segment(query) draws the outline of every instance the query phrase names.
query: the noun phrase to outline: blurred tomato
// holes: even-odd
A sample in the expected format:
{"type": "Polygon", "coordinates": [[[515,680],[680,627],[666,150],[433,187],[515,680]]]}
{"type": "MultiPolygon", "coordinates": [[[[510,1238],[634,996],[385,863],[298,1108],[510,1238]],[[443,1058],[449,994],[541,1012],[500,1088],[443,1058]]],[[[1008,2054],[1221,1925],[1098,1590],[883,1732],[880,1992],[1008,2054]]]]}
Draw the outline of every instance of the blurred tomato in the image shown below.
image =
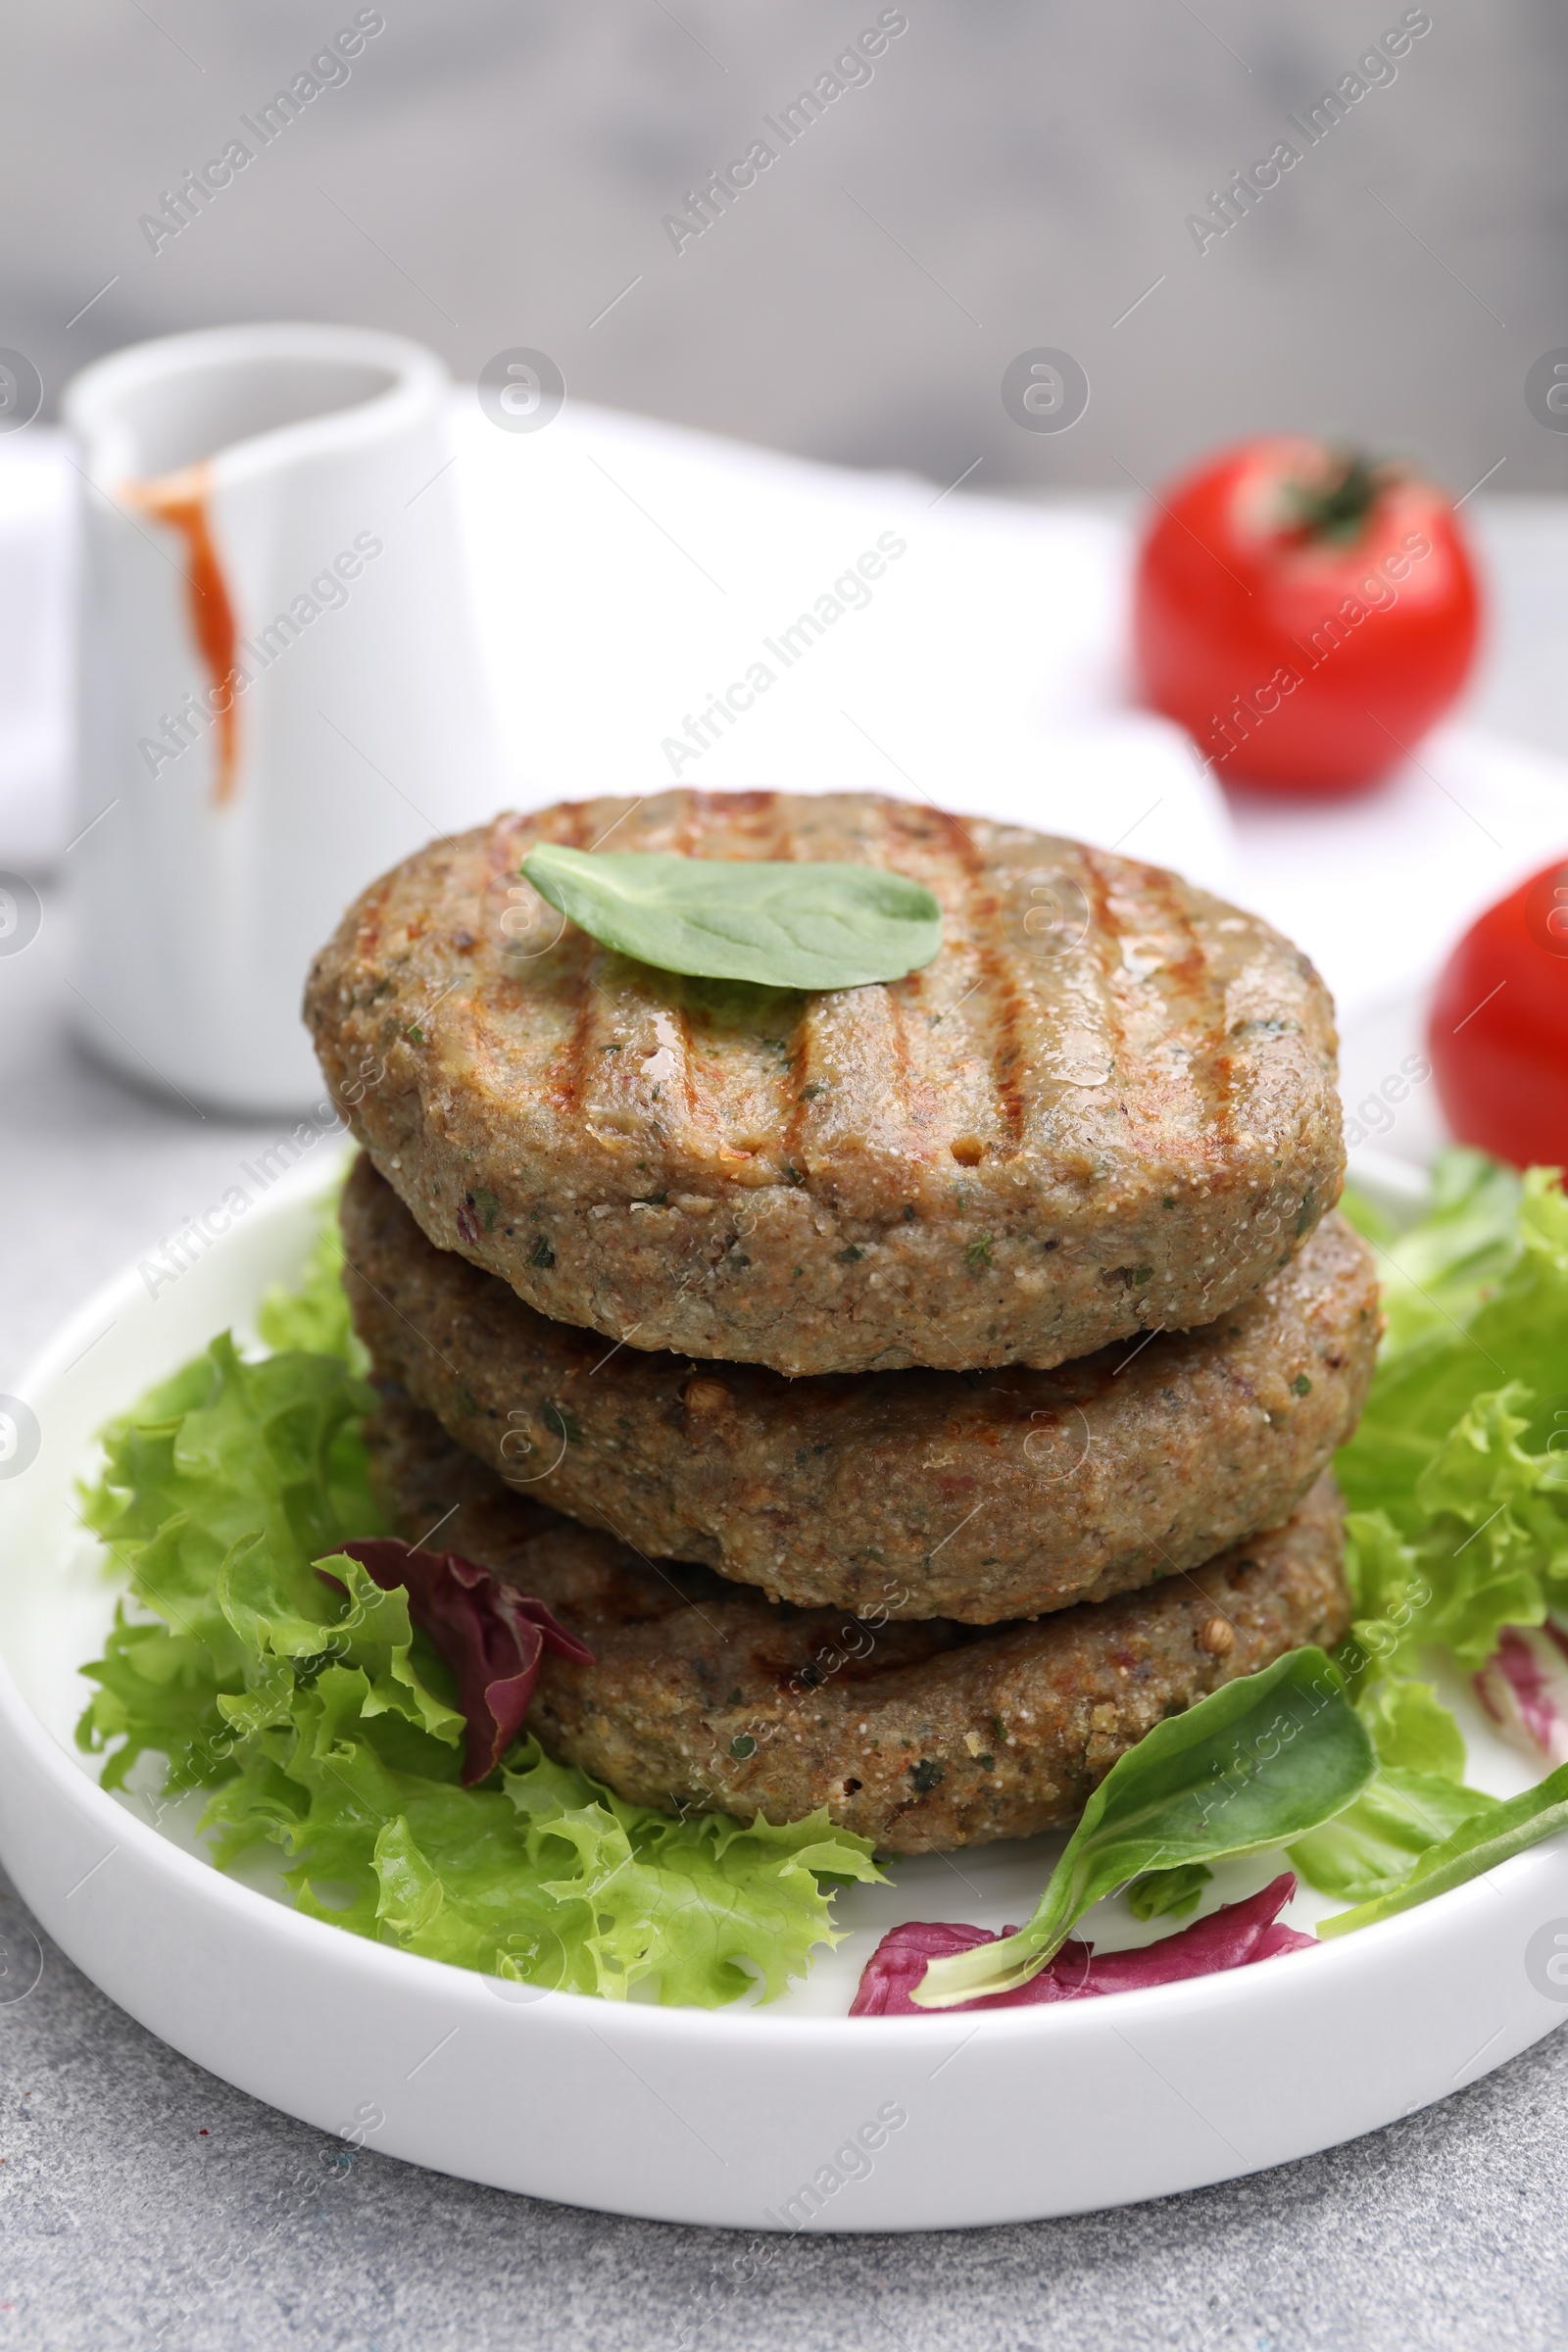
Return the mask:
{"type": "Polygon", "coordinates": [[[1533,1163],[1568,1166],[1568,861],[1546,868],[1487,910],[1463,937],[1441,975],[1430,1017],[1429,1054],[1446,1117],[1455,1136],[1523,1167],[1533,1163]]]}
{"type": "Polygon", "coordinates": [[[1446,495],[1430,484],[1298,437],[1275,437],[1238,444],[1165,492],[1140,553],[1135,591],[1135,657],[1145,699],[1187,728],[1222,777],[1307,795],[1341,794],[1388,772],[1455,700],[1469,673],[1478,634],[1478,592],[1457,518],[1446,495]]]}

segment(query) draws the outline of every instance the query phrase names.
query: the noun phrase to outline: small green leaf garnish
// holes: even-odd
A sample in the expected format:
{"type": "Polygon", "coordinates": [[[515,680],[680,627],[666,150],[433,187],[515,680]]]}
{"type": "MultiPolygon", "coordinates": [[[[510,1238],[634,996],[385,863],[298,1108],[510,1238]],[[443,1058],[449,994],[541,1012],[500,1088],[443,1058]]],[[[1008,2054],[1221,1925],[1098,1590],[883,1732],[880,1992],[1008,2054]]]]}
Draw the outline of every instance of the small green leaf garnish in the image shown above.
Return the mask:
{"type": "Polygon", "coordinates": [[[1127,1890],[1127,1902],[1135,1917],[1146,1922],[1157,1916],[1185,1917],[1198,1906],[1203,1886],[1212,1880],[1212,1873],[1204,1864],[1193,1863],[1173,1868],[1149,1872],[1132,1882],[1127,1890]]]}
{"type": "Polygon", "coordinates": [[[1392,1893],[1409,1879],[1427,1854],[1452,1837],[1455,1831],[1495,1809],[1497,1798],[1437,1775],[1387,1766],[1344,1813],[1291,1845],[1288,1856],[1300,1875],[1321,1891],[1358,1904],[1392,1893]]]}
{"type": "Polygon", "coordinates": [[[1318,1923],[1319,1937],[1333,1938],[1391,1916],[1464,1884],[1548,1837],[1568,1829],[1568,1764],[1557,1768],[1537,1786],[1508,1801],[1493,1804],[1464,1821],[1446,1838],[1423,1852],[1406,1878],[1392,1889],[1318,1923]]]}
{"type": "Polygon", "coordinates": [[[941,949],[942,929],[939,903],[920,883],[880,867],[833,862],[703,859],[663,854],[587,853],[546,843],[532,849],[521,869],[542,897],[603,944],[665,971],[793,990],[834,990],[895,980],[929,963],[941,949]]]}
{"type": "Polygon", "coordinates": [[[1372,1739],[1347,1694],[1342,1676],[1320,1649],[1309,1647],[1288,1653],[1254,1676],[1239,1678],[1154,1727],[1115,1764],[1091,1797],[1030,1922],[1017,1934],[930,1964],[912,1997],[918,2006],[937,2009],[1023,1985],[1048,1965],[1083,1914],[1117,1887],[1146,1873],[1250,1853],[1302,1837],[1348,1806],[1372,1781],[1378,1761],[1372,1739]]]}

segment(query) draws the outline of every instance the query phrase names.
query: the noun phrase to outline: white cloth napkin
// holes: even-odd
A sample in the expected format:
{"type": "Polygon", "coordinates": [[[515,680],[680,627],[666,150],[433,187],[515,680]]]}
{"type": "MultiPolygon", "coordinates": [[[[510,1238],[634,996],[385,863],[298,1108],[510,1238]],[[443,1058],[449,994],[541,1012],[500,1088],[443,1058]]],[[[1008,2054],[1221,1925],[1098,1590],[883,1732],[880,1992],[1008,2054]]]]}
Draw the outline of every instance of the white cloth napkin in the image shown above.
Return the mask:
{"type": "Polygon", "coordinates": [[[459,414],[459,474],[471,540],[481,622],[524,802],[668,787],[874,790],[1073,834],[1185,870],[1219,890],[1236,882],[1224,801],[1167,722],[1121,708],[1119,680],[1125,535],[1105,517],[942,493],[906,476],[855,473],[722,442],[664,424],[568,406],[548,429],[529,435],[500,433],[475,409],[459,414]]]}
{"type": "MultiPolygon", "coordinates": [[[[1292,804],[1219,792],[1176,727],[1128,707],[1124,662],[1131,533],[1104,514],[983,498],[971,482],[942,492],[909,476],[848,471],[570,402],[543,431],[512,434],[491,424],[468,387],[453,395],[455,467],[468,535],[477,619],[521,805],[688,782],[709,788],[876,789],[1067,833],[1173,867],[1266,913],[1315,957],[1348,1017],[1430,973],[1463,925],[1498,892],[1568,847],[1568,769],[1548,757],[1458,727],[1440,730],[1384,788],[1350,803],[1292,804]]],[[[0,869],[56,862],[71,835],[68,784],[71,476],[59,436],[35,428],[0,441],[0,869]]]]}

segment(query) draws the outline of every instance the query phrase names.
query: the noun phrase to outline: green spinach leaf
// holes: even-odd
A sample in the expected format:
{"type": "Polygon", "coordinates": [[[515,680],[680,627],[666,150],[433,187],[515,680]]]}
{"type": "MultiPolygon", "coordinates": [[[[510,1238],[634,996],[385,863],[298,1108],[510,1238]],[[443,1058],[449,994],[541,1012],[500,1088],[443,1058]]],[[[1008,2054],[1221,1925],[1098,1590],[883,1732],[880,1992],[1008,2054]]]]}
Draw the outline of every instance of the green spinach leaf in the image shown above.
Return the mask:
{"type": "Polygon", "coordinates": [[[1290,1652],[1255,1676],[1239,1678],[1153,1729],[1113,1766],[1092,1797],[1029,1923],[1012,1936],[932,1963],[913,1998],[920,2007],[943,2008],[974,1997],[1017,1988],[1046,1967],[1082,1915],[1115,1887],[1147,1872],[1231,1857],[1286,1843],[1335,1816],[1361,1794],[1374,1776],[1377,1758],[1369,1732],[1348,1697],[1342,1677],[1320,1648],[1290,1652]]]}
{"type": "Polygon", "coordinates": [[[894,980],[930,962],[941,947],[942,929],[939,904],[926,888],[903,875],[874,866],[828,862],[700,859],[672,855],[582,852],[547,843],[531,850],[521,869],[543,898],[603,944],[665,971],[797,990],[836,990],[894,980]]]}
{"type": "Polygon", "coordinates": [[[1184,1917],[1197,1908],[1204,1886],[1210,1882],[1213,1874],[1204,1864],[1193,1863],[1147,1873],[1132,1882],[1127,1890],[1128,1905],[1136,1918],[1146,1922],[1157,1916],[1184,1917]]]}

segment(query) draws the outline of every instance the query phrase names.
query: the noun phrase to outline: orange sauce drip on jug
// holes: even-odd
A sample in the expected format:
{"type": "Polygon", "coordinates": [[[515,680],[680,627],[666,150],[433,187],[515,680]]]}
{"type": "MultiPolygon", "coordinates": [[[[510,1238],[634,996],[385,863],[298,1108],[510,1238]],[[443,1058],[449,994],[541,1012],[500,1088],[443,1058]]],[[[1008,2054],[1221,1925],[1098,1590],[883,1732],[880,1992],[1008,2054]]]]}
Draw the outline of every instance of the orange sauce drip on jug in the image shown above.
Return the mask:
{"type": "Polygon", "coordinates": [[[236,660],[237,634],[231,604],[212,534],[207,509],[211,470],[205,461],[161,476],[126,485],[125,496],[143,512],[180,533],[186,549],[187,607],[192,635],[203,657],[211,682],[210,702],[218,731],[214,798],[220,808],[230,802],[236,785],[237,719],[233,674],[236,660]]]}

